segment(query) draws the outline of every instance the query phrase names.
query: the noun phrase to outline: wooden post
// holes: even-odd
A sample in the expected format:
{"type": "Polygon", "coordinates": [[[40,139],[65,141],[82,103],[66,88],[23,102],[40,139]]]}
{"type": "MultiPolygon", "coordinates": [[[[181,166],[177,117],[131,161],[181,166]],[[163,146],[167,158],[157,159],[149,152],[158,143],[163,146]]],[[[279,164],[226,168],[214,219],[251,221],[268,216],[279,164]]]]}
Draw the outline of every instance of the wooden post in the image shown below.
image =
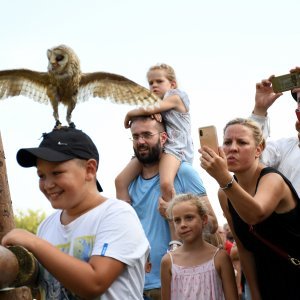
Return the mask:
{"type": "MultiPolygon", "coordinates": [[[[4,150],[2,142],[1,133],[0,134],[0,242],[4,235],[8,232],[15,227],[14,216],[12,206],[7,175],[4,150]]],[[[29,288],[24,287],[14,289],[5,291],[0,291],[0,299],[6,300],[31,300],[32,296],[29,288]]]]}

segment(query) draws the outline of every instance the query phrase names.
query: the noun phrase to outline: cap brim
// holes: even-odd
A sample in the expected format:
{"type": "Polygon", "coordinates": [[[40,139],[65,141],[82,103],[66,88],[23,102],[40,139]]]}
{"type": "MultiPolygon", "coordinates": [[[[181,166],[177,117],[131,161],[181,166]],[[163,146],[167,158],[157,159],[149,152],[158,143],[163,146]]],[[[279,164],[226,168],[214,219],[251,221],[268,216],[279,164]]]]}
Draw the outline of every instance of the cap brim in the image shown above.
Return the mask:
{"type": "Polygon", "coordinates": [[[293,93],[291,90],[291,94],[294,99],[294,100],[298,102],[297,97],[297,93],[293,93]]]}
{"type": "Polygon", "coordinates": [[[37,158],[52,162],[57,162],[66,161],[71,159],[75,157],[70,155],[69,155],[47,148],[40,147],[38,148],[32,148],[20,149],[17,154],[17,160],[19,164],[23,167],[31,167],[36,166],[36,162],[37,158]]]}

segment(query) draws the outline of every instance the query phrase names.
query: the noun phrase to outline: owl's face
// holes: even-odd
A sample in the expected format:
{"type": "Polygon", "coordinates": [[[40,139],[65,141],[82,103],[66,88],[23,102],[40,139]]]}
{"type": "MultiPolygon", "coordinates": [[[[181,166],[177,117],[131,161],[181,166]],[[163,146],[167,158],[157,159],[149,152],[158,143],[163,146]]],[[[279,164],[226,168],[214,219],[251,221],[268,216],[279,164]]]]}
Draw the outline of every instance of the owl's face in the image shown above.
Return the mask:
{"type": "Polygon", "coordinates": [[[67,52],[65,50],[58,47],[50,49],[47,51],[48,63],[48,71],[53,73],[60,74],[64,73],[65,69],[68,64],[69,60],[69,56],[67,52]]]}

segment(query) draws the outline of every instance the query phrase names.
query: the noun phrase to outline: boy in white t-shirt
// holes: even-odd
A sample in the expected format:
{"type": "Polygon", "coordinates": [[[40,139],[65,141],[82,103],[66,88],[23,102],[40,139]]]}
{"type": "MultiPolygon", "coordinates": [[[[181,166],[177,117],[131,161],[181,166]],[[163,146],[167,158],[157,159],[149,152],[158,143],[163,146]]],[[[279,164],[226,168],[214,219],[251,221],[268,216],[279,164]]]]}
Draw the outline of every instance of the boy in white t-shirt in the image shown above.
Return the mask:
{"type": "Polygon", "coordinates": [[[33,254],[39,263],[39,274],[37,281],[42,299],[121,299],[143,299],[143,289],[145,272],[144,268],[149,251],[149,244],[139,220],[135,212],[130,205],[122,201],[107,198],[98,193],[103,190],[96,178],[99,156],[97,149],[90,137],[80,130],[74,128],[64,127],[43,135],[43,140],[37,148],[20,149],[17,154],[17,162],[24,167],[36,166],[39,179],[39,188],[57,211],[42,222],[36,235],[20,229],[12,229],[2,240],[2,245],[16,245],[23,246],[33,254]]]}

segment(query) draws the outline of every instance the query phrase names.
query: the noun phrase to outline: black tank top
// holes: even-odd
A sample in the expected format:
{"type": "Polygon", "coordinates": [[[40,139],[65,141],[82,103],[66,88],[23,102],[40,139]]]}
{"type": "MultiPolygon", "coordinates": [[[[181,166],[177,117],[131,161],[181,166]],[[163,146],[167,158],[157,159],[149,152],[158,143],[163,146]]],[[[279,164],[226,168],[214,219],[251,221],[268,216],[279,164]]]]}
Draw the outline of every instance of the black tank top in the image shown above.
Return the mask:
{"type": "MultiPolygon", "coordinates": [[[[233,207],[228,198],[228,207],[233,221],[234,231],[245,248],[252,253],[255,261],[260,289],[264,300],[285,299],[300,299],[300,269],[291,264],[285,259],[281,257],[254,236],[249,230],[249,225],[243,221],[233,207]]],[[[275,169],[270,167],[265,167],[261,172],[256,185],[256,191],[261,177],[269,173],[276,173],[280,175],[289,187],[297,203],[295,208],[288,212],[279,214],[274,212],[266,219],[254,226],[256,232],[273,244],[278,246],[292,256],[300,258],[300,200],[296,191],[289,180],[281,173],[275,169]]]]}

